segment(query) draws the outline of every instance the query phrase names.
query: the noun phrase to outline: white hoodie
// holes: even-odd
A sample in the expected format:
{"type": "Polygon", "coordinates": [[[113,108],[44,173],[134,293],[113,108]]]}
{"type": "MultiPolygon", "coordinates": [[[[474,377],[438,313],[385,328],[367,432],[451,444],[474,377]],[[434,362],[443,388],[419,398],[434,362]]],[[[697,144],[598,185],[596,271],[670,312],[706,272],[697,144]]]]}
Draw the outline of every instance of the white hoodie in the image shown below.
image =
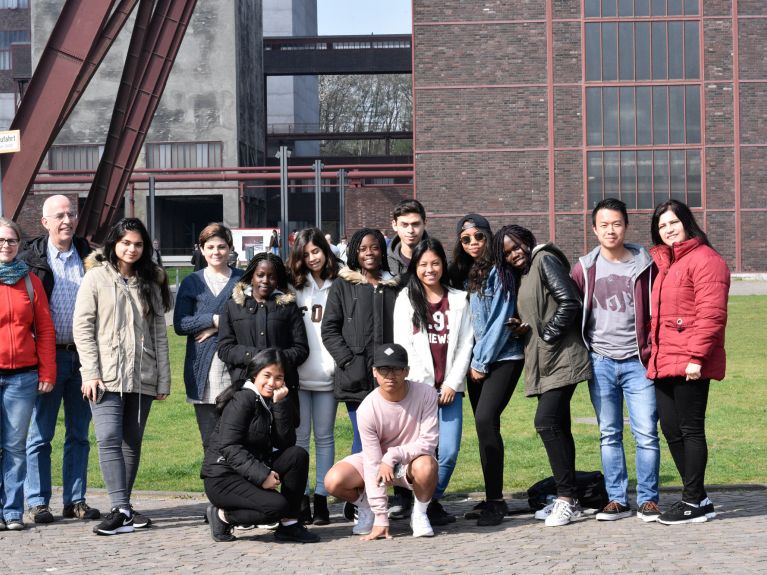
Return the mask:
{"type": "Polygon", "coordinates": [[[296,294],[296,303],[302,313],[309,347],[309,355],[307,360],[298,367],[299,383],[299,388],[308,391],[333,391],[333,379],[335,368],[335,362],[323,344],[321,334],[321,320],[324,315],[328,294],[333,281],[329,279],[324,281],[322,287],[318,287],[312,275],[308,273],[306,285],[300,291],[293,288],[296,294]],[[320,306],[317,310],[314,306],[320,306]]]}

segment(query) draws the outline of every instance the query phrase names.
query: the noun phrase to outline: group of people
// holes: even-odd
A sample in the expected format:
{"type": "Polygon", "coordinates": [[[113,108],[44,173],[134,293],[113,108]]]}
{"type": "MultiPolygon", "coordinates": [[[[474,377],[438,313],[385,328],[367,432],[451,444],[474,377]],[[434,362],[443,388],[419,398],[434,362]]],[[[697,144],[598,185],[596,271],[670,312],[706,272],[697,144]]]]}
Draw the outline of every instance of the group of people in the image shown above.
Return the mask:
{"type": "MultiPolygon", "coordinates": [[[[705,521],[716,515],[704,485],[707,452],[705,414],[710,380],[723,378],[729,271],[685,204],[672,199],[656,207],[651,224],[652,250],[625,241],[629,215],[623,202],[608,197],[593,208],[592,223],[598,246],[573,266],[554,243],[538,244],[532,231],[514,224],[493,232],[487,219],[473,212],[458,220],[451,262],[442,244],[426,232],[426,211],[416,199],[399,202],[392,214],[393,239],[389,244],[378,229],[364,228],[350,236],[342,262],[318,228],[297,231],[286,263],[272,249],[255,255],[244,271],[228,265],[233,236],[223,224],[210,224],[200,232],[199,247],[207,266],[184,279],[175,298],[174,329],[187,338],[184,372],[187,400],[193,405],[205,453],[201,473],[210,504],[205,515],[214,541],[233,541],[235,527],[274,524],[277,540],[310,543],[320,538],[305,525],[329,523],[328,495],[343,500],[355,534],[369,540],[389,537],[389,520],[409,517],[414,536],[433,536],[433,528],[456,520],[442,505],[461,448],[463,397],[467,392],[474,416],[486,498],[465,516],[481,526],[499,525],[508,511],[503,495],[504,447],[500,419],[524,370],[524,394],[537,400],[534,425],[543,442],[556,485],[557,499],[534,515],[548,526],[563,526],[580,515],[569,404],[578,382],[587,381],[600,429],[602,462],[609,502],[595,517],[611,521],[631,515],[623,437],[623,400],[637,447],[637,517],[668,524],[705,521]],[[664,511],[658,505],[658,420],[684,485],[681,500],[664,511]],[[344,402],[353,429],[352,454],[336,462],[334,434],[338,402],[344,402]],[[310,436],[314,435],[315,477],[309,481],[310,436]],[[387,487],[395,486],[390,506],[387,487]]],[[[16,223],[0,219],[0,289],[9,291],[2,325],[9,335],[0,346],[3,527],[20,530],[25,497],[34,522],[50,522],[50,442],[62,397],[65,405],[64,516],[96,520],[101,514],[85,503],[88,423],[92,412],[102,472],[112,509],[93,530],[106,536],[149,526],[152,521],[132,507],[131,492],[139,464],[142,434],[152,403],[170,394],[168,344],[163,317],[171,299],[162,269],[152,263],[149,237],[141,221],[129,217],[115,224],[102,249],[94,252],[73,234],[76,216],[65,196],[51,196],[42,209],[48,236],[32,241],[17,258],[21,234],[16,223]]]]}

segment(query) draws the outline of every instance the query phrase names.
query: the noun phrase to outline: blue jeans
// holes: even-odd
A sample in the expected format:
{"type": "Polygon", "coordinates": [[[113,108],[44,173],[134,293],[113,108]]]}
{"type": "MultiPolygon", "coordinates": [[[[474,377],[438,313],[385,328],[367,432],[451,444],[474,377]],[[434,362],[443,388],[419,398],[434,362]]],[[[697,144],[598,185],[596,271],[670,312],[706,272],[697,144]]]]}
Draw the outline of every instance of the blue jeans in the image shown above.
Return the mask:
{"type": "Polygon", "coordinates": [[[637,357],[621,360],[614,360],[592,352],[593,379],[589,383],[590,397],[596,413],[600,430],[601,458],[609,500],[628,505],[628,478],[623,441],[623,399],[628,407],[630,428],[636,443],[637,503],[658,502],[658,489],[660,453],[657,427],[658,419],[654,386],[652,381],[646,378],[646,371],[637,357]]]}
{"type": "Polygon", "coordinates": [[[438,464],[438,483],[432,499],[439,499],[443,497],[456,465],[462,436],[462,409],[463,393],[456,393],[454,400],[450,405],[440,406],[438,411],[439,423],[438,464]]]}
{"type": "Polygon", "coordinates": [[[63,400],[65,432],[62,470],[63,488],[63,505],[70,505],[84,500],[87,486],[88,459],[90,447],[88,434],[91,417],[89,403],[82,397],[79,355],[75,352],[57,349],[56,354],[57,375],[56,384],[51,392],[37,397],[27,440],[27,477],[23,488],[28,506],[49,505],[52,493],[51,480],[51,442],[54,437],[59,410],[63,400]]]}
{"type": "Polygon", "coordinates": [[[0,375],[0,473],[0,502],[2,506],[0,517],[5,522],[21,519],[24,509],[24,495],[23,488],[26,471],[26,439],[38,389],[38,374],[37,369],[27,372],[10,375],[0,375]]]}
{"type": "MultiPolygon", "coordinates": [[[[334,463],[335,453],[334,432],[337,404],[333,391],[315,391],[299,390],[300,416],[300,425],[296,431],[296,444],[310,453],[310,434],[313,428],[314,434],[316,465],[315,494],[324,496],[328,495],[324,485],[324,476],[334,463]]],[[[307,481],[305,494],[309,495],[309,482],[307,481]]]]}

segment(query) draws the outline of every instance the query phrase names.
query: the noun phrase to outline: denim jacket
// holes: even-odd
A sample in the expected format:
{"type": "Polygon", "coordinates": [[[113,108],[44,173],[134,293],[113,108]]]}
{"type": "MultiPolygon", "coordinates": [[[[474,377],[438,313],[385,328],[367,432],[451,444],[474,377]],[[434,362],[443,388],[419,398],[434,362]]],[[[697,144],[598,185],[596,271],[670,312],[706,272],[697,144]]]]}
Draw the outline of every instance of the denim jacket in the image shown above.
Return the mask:
{"type": "Polygon", "coordinates": [[[482,373],[488,373],[490,364],[497,362],[514,359],[522,359],[524,355],[524,349],[523,342],[512,335],[511,331],[506,324],[507,320],[514,316],[516,303],[516,293],[507,298],[503,291],[495,266],[490,272],[481,293],[475,292],[470,293],[470,305],[475,338],[471,364],[471,368],[482,373]]]}

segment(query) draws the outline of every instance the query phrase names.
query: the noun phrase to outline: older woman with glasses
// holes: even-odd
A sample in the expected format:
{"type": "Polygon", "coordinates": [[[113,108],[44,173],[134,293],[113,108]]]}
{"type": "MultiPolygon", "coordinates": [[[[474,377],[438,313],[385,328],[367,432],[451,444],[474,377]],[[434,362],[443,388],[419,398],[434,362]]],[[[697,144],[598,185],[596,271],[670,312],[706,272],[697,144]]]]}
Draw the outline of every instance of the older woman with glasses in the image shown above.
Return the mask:
{"type": "Polygon", "coordinates": [[[56,363],[55,332],[48,305],[48,301],[41,281],[29,271],[27,264],[17,259],[21,230],[17,223],[0,217],[0,427],[0,521],[0,530],[18,531],[25,527],[22,520],[24,500],[23,486],[26,473],[26,441],[32,413],[38,393],[49,393],[56,382],[56,363]]]}

